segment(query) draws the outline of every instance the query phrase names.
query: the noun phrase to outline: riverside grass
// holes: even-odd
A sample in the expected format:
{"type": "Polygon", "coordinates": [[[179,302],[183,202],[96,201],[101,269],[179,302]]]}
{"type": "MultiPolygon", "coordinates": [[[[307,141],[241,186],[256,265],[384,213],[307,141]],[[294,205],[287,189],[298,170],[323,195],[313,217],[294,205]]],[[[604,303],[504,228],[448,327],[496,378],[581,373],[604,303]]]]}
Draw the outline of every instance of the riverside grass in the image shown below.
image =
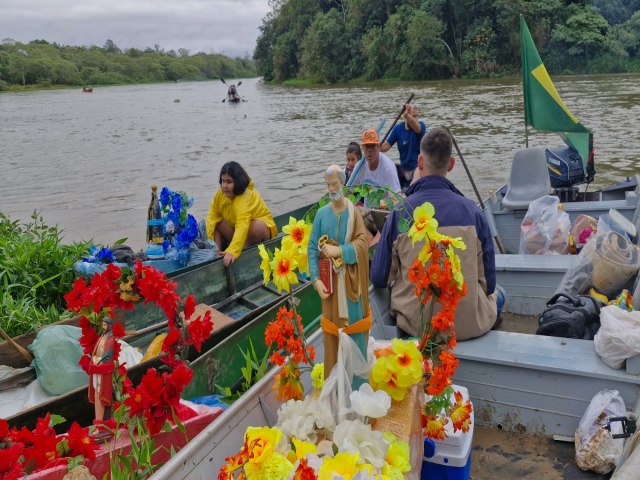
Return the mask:
{"type": "Polygon", "coordinates": [[[43,217],[34,211],[29,222],[13,221],[0,211],[0,286],[2,293],[0,297],[0,325],[11,337],[30,332],[48,324],[70,317],[71,313],[67,311],[63,295],[71,290],[75,276],[72,267],[88,250],[91,242],[77,242],[70,245],[62,245],[62,231],[56,226],[49,226],[44,223],[43,217]]]}

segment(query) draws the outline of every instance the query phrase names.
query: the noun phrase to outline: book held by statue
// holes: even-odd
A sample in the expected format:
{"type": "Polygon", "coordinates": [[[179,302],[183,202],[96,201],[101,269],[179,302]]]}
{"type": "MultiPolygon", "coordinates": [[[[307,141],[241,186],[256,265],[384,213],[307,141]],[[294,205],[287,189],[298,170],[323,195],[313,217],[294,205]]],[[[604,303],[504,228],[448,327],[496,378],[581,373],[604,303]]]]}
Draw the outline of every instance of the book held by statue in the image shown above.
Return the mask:
{"type": "Polygon", "coordinates": [[[319,277],[324,284],[329,294],[333,294],[333,280],[331,260],[328,258],[323,258],[319,260],[319,277]]]}

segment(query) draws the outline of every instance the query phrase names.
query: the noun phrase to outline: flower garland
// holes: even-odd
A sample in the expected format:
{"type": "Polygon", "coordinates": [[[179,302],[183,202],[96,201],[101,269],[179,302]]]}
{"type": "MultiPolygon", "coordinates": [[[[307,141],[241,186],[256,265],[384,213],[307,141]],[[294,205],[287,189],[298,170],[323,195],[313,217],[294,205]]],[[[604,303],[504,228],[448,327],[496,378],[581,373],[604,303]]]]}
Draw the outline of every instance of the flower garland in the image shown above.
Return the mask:
{"type": "MultiPolygon", "coordinates": [[[[82,316],[80,323],[82,334],[80,340],[84,354],[79,363],[87,373],[104,374],[113,373],[117,388],[114,394],[114,416],[119,424],[127,425],[131,436],[136,432],[139,439],[153,443],[153,438],[163,427],[167,421],[176,423],[176,415],[182,390],[190,383],[193,372],[187,366],[183,357],[191,344],[198,351],[213,329],[210,312],[191,320],[196,304],[194,295],[189,295],[184,302],[176,292],[176,283],[167,279],[165,274],[150,266],[145,266],[138,260],[133,270],[129,268],[121,269],[111,263],[103,273],[94,276],[89,284],[82,278],[77,279],[71,292],[65,295],[70,310],[82,316]],[[108,317],[114,319],[117,310],[130,310],[141,301],[159,306],[166,314],[169,331],[162,344],[162,362],[171,367],[172,371],[159,373],[155,368],[148,369],[136,388],[126,376],[126,369],[118,361],[120,346],[115,340],[113,358],[97,372],[91,362],[91,355],[102,331],[102,320],[108,317]]],[[[124,327],[117,321],[112,328],[112,333],[116,340],[124,336],[124,327]]],[[[139,467],[146,460],[140,457],[137,461],[139,467]]],[[[115,466],[112,460],[112,473],[115,466]]]]}
{"type": "Polygon", "coordinates": [[[169,243],[164,245],[167,258],[175,259],[185,266],[190,257],[189,250],[192,241],[196,239],[199,233],[197,221],[193,215],[187,213],[187,209],[193,206],[194,201],[193,197],[188,197],[186,193],[182,192],[174,192],[166,186],[161,191],[159,199],[165,225],[165,233],[170,239],[169,243]],[[171,247],[176,250],[172,251],[171,247]]]}
{"type": "Polygon", "coordinates": [[[312,226],[304,221],[290,217],[289,222],[282,230],[285,234],[282,239],[280,249],[275,247],[275,253],[271,253],[262,244],[258,246],[260,256],[262,260],[260,267],[263,272],[263,281],[266,286],[271,279],[279,291],[288,291],[290,308],[280,308],[274,321],[270,322],[265,331],[265,342],[268,348],[275,344],[275,349],[270,358],[272,363],[283,367],[275,379],[274,389],[279,400],[302,399],[304,394],[302,385],[300,381],[301,365],[308,365],[314,368],[315,350],[313,346],[307,346],[301,319],[296,310],[297,301],[292,294],[292,286],[299,282],[298,273],[309,275],[307,249],[312,226]]]}
{"type": "Polygon", "coordinates": [[[438,439],[446,438],[445,425],[451,420],[454,431],[461,430],[466,433],[470,426],[470,414],[472,409],[470,401],[463,402],[461,394],[453,391],[451,378],[458,366],[458,360],[453,353],[456,342],[454,327],[455,311],[460,300],[466,293],[466,285],[461,270],[460,260],[455,250],[463,250],[467,247],[460,238],[448,237],[437,232],[438,225],[433,204],[426,202],[414,210],[413,223],[408,233],[413,245],[420,241],[424,242],[418,257],[410,268],[408,273],[410,281],[415,285],[415,292],[421,303],[422,326],[419,341],[419,349],[423,355],[426,381],[424,390],[429,396],[423,410],[423,426],[427,437],[438,439]],[[440,310],[434,314],[436,302],[440,305],[440,310]]]}

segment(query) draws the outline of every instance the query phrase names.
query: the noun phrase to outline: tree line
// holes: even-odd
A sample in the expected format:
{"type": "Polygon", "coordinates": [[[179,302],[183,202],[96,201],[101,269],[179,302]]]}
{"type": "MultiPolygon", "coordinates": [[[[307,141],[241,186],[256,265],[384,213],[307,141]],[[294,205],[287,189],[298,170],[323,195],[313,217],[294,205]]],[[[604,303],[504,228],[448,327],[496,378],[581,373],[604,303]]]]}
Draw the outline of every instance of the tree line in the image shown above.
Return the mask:
{"type": "Polygon", "coordinates": [[[545,65],[553,73],[607,73],[640,71],[640,0],[270,0],[271,11],[263,19],[254,55],[258,72],[266,80],[285,81],[291,79],[302,79],[330,83],[353,80],[420,80],[459,77],[471,78],[509,75],[520,71],[519,14],[524,15],[545,65]]]}
{"type": "Polygon", "coordinates": [[[7,38],[0,43],[0,91],[18,85],[24,86],[31,85],[49,86],[54,85],[105,85],[187,80],[209,80],[224,77],[249,77],[257,75],[251,58],[230,58],[220,54],[197,53],[193,55],[186,49],[165,51],[157,45],[143,50],[132,48],[121,50],[112,40],[107,40],[103,47],[64,46],[44,40],[35,40],[25,44],[7,38]]]}

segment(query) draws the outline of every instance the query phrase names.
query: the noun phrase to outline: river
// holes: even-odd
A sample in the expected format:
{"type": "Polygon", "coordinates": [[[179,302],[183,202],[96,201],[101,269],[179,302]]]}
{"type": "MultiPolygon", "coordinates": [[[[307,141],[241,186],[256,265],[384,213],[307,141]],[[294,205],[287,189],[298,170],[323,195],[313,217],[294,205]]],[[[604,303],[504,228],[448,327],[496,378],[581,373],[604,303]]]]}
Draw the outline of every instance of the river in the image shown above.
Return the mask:
{"type": "MultiPolygon", "coordinates": [[[[92,94],[75,89],[0,94],[0,210],[14,219],[27,220],[36,209],[48,224],[61,226],[65,242],[88,239],[106,245],[124,237],[133,248],[143,247],[151,183],[186,192],[196,200],[190,211],[198,220],[202,219],[218,186],[219,169],[223,163],[234,159],[244,165],[275,215],[317,199],[324,190],[322,173],[329,163],[344,164],[344,151],[349,141],[358,140],[363,130],[377,126],[381,118],[386,118],[385,132],[412,91],[427,126],[446,126],[452,129],[482,195],[507,182],[513,153],[524,146],[522,91],[519,79],[430,82],[352,86],[291,87],[267,85],[256,79],[245,79],[238,91],[246,101],[233,106],[222,102],[227,89],[220,81],[109,87],[95,87],[92,94]]],[[[562,77],[554,81],[566,104],[580,120],[594,131],[596,154],[596,185],[604,185],[635,173],[640,163],[640,75],[562,77]]],[[[460,164],[449,176],[467,196],[474,194],[460,164]]],[[[561,140],[555,135],[530,133],[530,146],[561,145],[561,140]]],[[[398,160],[395,146],[390,155],[398,160]]]]}

